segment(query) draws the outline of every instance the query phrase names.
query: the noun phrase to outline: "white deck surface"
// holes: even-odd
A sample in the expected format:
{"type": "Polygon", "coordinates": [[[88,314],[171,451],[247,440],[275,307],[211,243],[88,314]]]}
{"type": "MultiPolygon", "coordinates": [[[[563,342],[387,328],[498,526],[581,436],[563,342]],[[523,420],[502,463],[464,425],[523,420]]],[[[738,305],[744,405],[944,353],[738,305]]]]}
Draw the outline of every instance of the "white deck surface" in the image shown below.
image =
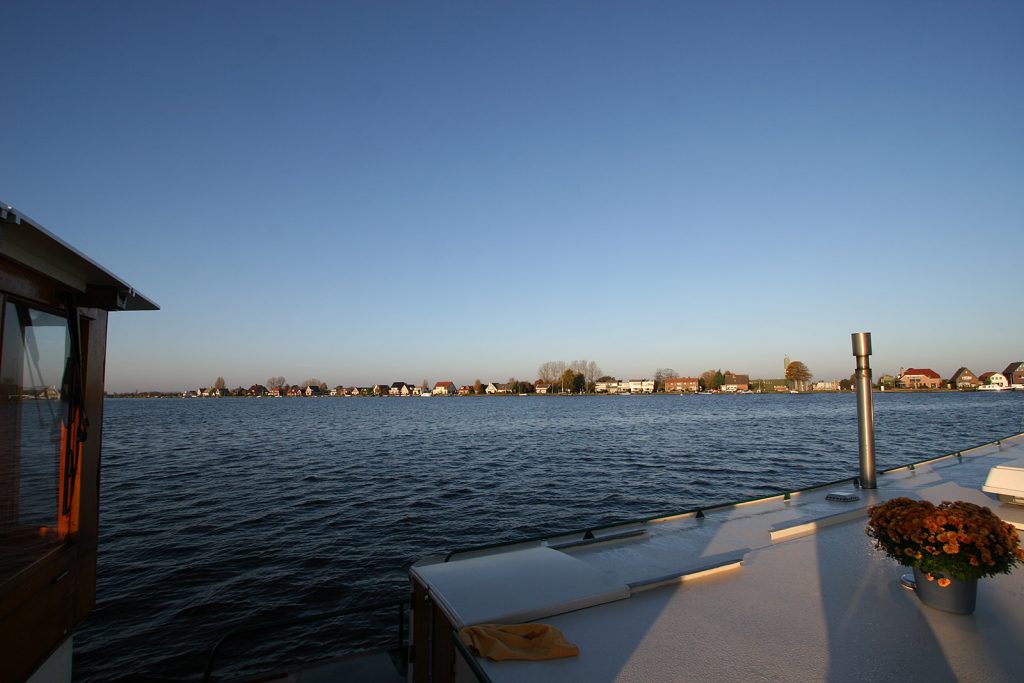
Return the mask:
{"type": "Polygon", "coordinates": [[[539,546],[511,552],[471,558],[457,562],[442,563],[413,568],[412,572],[433,589],[433,594],[457,628],[482,623],[521,623],[630,597],[630,588],[589,563],[553,549],[539,546]]]}
{"type": "MultiPolygon", "coordinates": [[[[1024,457],[1024,439],[1016,437],[1003,443],[908,470],[880,476],[877,492],[857,491],[862,499],[851,504],[824,500],[828,489],[709,512],[703,520],[687,517],[647,524],[648,536],[561,551],[590,566],[610,583],[633,585],[631,597],[568,612],[557,594],[532,606],[581,648],[580,657],[544,662],[480,662],[493,683],[636,681],[889,681],[1024,681],[1024,570],[979,581],[977,612],[970,616],[951,615],[922,605],[914,593],[899,586],[898,576],[909,571],[873,548],[864,531],[867,505],[902,494],[934,501],[968,500],[986,505],[1018,526],[1024,526],[1024,509],[1005,505],[980,490],[991,466],[1024,457]],[[693,571],[734,556],[743,564],[651,588],[648,582],[693,571]]],[[[473,591],[436,587],[443,609],[462,615],[472,614],[473,591]]],[[[502,595],[510,608],[531,598],[510,589],[502,595]]],[[[418,570],[429,581],[430,571],[418,570]]]]}

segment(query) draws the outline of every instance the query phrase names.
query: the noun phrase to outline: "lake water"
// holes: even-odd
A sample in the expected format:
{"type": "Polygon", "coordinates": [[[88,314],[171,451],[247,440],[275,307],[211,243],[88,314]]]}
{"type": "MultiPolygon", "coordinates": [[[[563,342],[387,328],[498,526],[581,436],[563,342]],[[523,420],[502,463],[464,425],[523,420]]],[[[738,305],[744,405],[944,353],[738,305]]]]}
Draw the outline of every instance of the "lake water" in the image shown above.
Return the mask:
{"type": "MultiPolygon", "coordinates": [[[[200,676],[211,648],[228,627],[256,618],[286,618],[404,595],[408,565],[421,557],[471,545],[510,540],[660,515],[827,482],[857,474],[856,408],[854,395],[814,395],[390,398],[108,400],[105,406],[97,606],[75,639],[76,681],[193,680],[200,676]]],[[[880,469],[962,449],[1024,430],[1024,391],[960,394],[876,394],[877,461],[880,469]]],[[[283,662],[319,659],[338,647],[370,645],[379,622],[370,618],[320,624],[294,634],[295,642],[261,637],[244,656],[227,656],[216,672],[231,675],[263,671],[283,662]]]]}

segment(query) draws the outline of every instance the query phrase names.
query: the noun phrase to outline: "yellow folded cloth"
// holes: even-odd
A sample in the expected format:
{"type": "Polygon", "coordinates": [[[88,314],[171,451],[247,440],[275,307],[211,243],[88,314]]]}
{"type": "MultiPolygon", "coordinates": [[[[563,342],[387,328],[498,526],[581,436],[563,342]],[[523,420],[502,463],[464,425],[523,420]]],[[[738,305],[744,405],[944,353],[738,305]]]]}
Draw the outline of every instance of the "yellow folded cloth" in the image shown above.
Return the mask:
{"type": "Polygon", "coordinates": [[[483,624],[464,628],[459,631],[459,638],[466,646],[493,661],[510,660],[543,660],[574,656],[578,656],[579,648],[566,640],[562,633],[550,624],[483,624]]]}

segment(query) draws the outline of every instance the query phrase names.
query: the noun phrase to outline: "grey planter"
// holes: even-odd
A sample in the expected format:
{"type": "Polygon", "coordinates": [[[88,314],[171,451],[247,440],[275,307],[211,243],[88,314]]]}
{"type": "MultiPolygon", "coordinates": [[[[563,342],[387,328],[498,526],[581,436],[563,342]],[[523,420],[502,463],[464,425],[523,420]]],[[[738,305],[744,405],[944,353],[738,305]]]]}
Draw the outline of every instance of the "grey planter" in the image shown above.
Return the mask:
{"type": "Polygon", "coordinates": [[[934,580],[928,581],[928,574],[916,568],[912,568],[916,584],[915,591],[920,600],[925,604],[933,608],[952,613],[967,615],[973,613],[975,609],[977,592],[977,580],[963,581],[951,578],[951,584],[943,589],[938,582],[938,578],[950,578],[940,574],[933,574],[934,580]]]}

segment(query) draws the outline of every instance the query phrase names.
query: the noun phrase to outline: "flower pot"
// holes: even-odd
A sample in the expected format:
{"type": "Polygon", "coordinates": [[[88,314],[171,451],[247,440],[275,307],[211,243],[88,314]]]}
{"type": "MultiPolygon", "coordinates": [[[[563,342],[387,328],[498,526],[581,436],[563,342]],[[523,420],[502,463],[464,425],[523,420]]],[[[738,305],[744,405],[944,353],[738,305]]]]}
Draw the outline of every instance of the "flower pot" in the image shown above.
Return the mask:
{"type": "Polygon", "coordinates": [[[928,580],[929,575],[917,568],[913,568],[916,586],[915,591],[920,600],[926,605],[944,611],[957,614],[969,614],[974,613],[977,593],[977,580],[964,581],[952,578],[939,573],[932,574],[932,580],[928,580]],[[949,584],[945,586],[939,584],[944,584],[948,580],[949,584]]]}

